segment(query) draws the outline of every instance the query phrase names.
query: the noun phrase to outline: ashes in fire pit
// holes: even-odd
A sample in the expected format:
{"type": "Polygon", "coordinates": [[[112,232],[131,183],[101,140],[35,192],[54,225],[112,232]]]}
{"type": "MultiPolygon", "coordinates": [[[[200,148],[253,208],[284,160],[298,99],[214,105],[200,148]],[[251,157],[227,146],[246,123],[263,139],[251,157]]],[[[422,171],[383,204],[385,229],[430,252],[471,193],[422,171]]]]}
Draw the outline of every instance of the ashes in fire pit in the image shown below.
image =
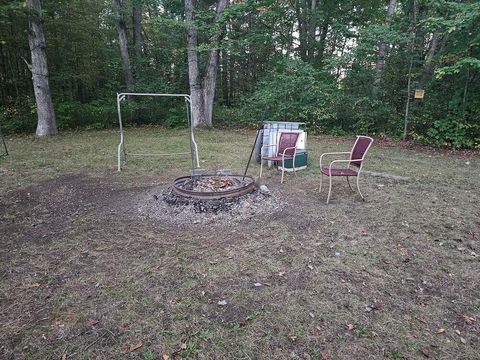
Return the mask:
{"type": "Polygon", "coordinates": [[[243,195],[234,197],[215,199],[217,198],[207,199],[201,199],[185,197],[177,195],[174,191],[165,191],[162,196],[162,200],[176,210],[187,209],[191,209],[195,213],[208,213],[217,214],[221,212],[228,212],[234,209],[238,210],[239,207],[248,207],[252,209],[256,204],[270,197],[270,193],[260,191],[256,191],[243,195]]]}
{"type": "Polygon", "coordinates": [[[266,215],[270,215],[282,210],[276,198],[263,184],[259,189],[255,189],[251,192],[240,196],[225,198],[202,199],[190,197],[181,196],[174,192],[171,186],[167,188],[161,186],[149,190],[138,197],[137,209],[141,218],[147,218],[154,219],[177,226],[204,224],[212,225],[230,223],[230,224],[237,223],[244,221],[255,221],[262,218],[266,215]]]}

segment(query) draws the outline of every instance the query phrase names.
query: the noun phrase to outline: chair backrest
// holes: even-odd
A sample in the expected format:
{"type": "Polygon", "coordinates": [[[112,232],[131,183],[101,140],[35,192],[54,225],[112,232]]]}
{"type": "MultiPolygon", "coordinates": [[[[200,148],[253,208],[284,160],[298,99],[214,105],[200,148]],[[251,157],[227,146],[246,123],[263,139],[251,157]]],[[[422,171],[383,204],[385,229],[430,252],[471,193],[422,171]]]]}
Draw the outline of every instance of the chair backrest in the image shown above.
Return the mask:
{"type": "Polygon", "coordinates": [[[281,132],[279,141],[278,146],[278,154],[283,154],[284,150],[286,155],[293,155],[295,151],[296,150],[292,148],[297,146],[296,145],[298,138],[300,134],[299,132],[281,132]],[[289,149],[285,151],[286,148],[291,148],[293,149],[289,149]]]}
{"type": "Polygon", "coordinates": [[[358,161],[353,161],[349,164],[359,167],[360,167],[363,160],[370,147],[373,142],[373,138],[366,136],[357,136],[357,138],[353,146],[350,157],[350,160],[356,160],[358,161]]]}

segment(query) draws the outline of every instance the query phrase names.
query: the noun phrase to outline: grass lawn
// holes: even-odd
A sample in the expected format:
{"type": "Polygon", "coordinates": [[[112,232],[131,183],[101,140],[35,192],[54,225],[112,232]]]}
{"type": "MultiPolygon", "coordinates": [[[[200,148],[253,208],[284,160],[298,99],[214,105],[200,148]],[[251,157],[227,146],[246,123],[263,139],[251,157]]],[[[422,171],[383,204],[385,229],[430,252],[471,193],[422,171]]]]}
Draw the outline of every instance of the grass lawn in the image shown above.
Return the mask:
{"type": "MultiPolygon", "coordinates": [[[[350,150],[353,139],[310,137],[308,143],[310,160],[308,169],[295,176],[287,175],[285,184],[280,185],[280,174],[273,170],[266,171],[265,181],[281,206],[267,215],[239,222],[214,221],[207,225],[186,222],[182,224],[138,217],[139,198],[155,187],[167,187],[174,178],[189,172],[189,158],[131,158],[122,174],[116,172],[116,148],[119,133],[113,131],[65,133],[53,139],[35,140],[31,137],[6,138],[12,155],[0,159],[0,359],[186,359],[464,359],[480,359],[480,161],[478,157],[374,144],[364,168],[370,172],[360,180],[366,202],[350,191],[344,179],[335,179],[331,203],[325,204],[327,193],[318,194],[318,159],[321,152],[350,150]]],[[[229,168],[242,173],[255,135],[250,131],[197,131],[202,168],[212,170],[229,168]]],[[[129,151],[181,151],[189,147],[186,130],[128,129],[126,145],[129,151]]],[[[255,163],[249,173],[257,176],[259,168],[255,163]]]]}

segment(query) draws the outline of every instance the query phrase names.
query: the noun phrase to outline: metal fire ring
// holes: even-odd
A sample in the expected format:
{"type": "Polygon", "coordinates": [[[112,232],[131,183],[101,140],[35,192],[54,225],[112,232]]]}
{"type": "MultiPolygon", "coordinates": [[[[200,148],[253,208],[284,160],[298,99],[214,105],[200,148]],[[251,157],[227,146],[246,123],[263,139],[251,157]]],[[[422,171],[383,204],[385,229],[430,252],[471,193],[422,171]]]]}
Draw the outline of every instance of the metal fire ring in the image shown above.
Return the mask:
{"type": "MultiPolygon", "coordinates": [[[[176,194],[184,197],[188,197],[198,199],[209,199],[232,198],[241,196],[251,192],[255,189],[255,182],[253,178],[249,176],[245,176],[245,178],[248,182],[246,185],[233,189],[222,191],[217,191],[207,192],[197,191],[184,189],[182,186],[186,181],[191,179],[191,176],[184,176],[175,179],[173,185],[173,190],[176,194]]],[[[244,181],[242,175],[228,175],[228,177],[244,181]]],[[[219,175],[200,175],[196,177],[204,178],[214,177],[219,175]]]]}

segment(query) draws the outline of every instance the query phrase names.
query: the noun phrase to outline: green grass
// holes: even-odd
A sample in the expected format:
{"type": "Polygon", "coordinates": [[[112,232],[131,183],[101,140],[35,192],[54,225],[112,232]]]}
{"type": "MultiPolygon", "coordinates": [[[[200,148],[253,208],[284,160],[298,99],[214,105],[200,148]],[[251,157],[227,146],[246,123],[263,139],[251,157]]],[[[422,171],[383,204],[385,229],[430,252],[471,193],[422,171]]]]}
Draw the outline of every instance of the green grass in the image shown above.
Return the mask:
{"type": "MultiPolygon", "coordinates": [[[[480,163],[477,157],[378,145],[372,148],[364,169],[383,174],[380,178],[366,174],[360,182],[367,201],[362,203],[341,178],[335,181],[331,205],[325,205],[326,193],[318,194],[318,159],[321,152],[350,150],[351,138],[308,137],[309,168],[279,184],[280,176],[275,170],[267,170],[264,178],[281,207],[270,214],[238,222],[218,222],[207,225],[185,224],[138,218],[136,208],[152,188],[168,186],[174,177],[186,174],[190,168],[190,158],[129,158],[123,172],[116,173],[116,149],[119,134],[114,131],[66,133],[45,141],[26,137],[7,138],[11,155],[0,159],[0,317],[0,358],[47,358],[110,359],[114,358],[161,359],[164,354],[171,358],[242,359],[303,359],[424,358],[424,352],[437,359],[477,359],[479,351],[480,261],[472,253],[480,254],[480,163]],[[128,345],[141,342],[143,347],[128,353],[128,345]],[[227,305],[219,307],[218,300],[227,300],[227,305]],[[403,176],[409,180],[398,180],[391,176],[403,176]]],[[[201,166],[211,171],[227,168],[242,173],[254,138],[253,131],[197,131],[201,166]]],[[[127,129],[126,150],[156,152],[188,150],[188,131],[156,128],[127,129]]],[[[254,163],[249,173],[256,176],[260,168],[254,163]]]]}

